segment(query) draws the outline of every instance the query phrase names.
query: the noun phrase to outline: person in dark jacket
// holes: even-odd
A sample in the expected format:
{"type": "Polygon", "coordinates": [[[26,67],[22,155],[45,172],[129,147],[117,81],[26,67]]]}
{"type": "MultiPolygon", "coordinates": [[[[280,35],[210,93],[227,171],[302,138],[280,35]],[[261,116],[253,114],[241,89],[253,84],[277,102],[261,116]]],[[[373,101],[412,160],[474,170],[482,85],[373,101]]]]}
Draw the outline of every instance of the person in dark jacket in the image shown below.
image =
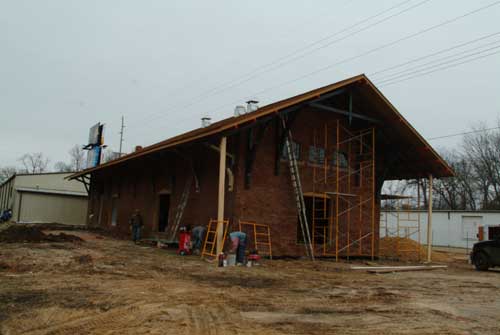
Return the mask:
{"type": "Polygon", "coordinates": [[[131,225],[132,234],[132,238],[133,242],[137,244],[138,242],[141,238],[141,232],[143,225],[142,216],[141,218],[140,212],[137,208],[129,221],[130,227],[131,225]]]}
{"type": "Polygon", "coordinates": [[[201,251],[203,244],[205,236],[206,231],[206,227],[204,226],[195,226],[192,230],[193,253],[196,255],[199,255],[201,251]]]}

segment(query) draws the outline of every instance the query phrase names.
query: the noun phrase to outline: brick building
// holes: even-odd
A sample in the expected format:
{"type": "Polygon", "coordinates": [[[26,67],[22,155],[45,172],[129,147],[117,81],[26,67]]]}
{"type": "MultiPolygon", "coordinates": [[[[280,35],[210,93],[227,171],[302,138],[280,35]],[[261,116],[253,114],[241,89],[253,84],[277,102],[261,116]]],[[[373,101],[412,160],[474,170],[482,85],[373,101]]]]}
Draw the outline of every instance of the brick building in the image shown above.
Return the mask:
{"type": "Polygon", "coordinates": [[[327,256],[376,256],[378,245],[380,191],[384,180],[408,179],[452,176],[454,172],[363,74],[302,94],[208,125],[144,148],[100,166],[74,174],[70,178],[79,180],[89,185],[89,225],[101,227],[122,236],[129,235],[128,220],[134,209],[140,209],[145,223],[145,233],[152,237],[175,238],[177,220],[182,225],[206,225],[210,219],[218,217],[219,194],[224,194],[223,212],[232,230],[237,229],[239,220],[250,221],[270,225],[274,255],[304,255],[304,241],[289,167],[286,140],[291,133],[290,149],[296,157],[306,210],[308,229],[315,254],[327,256]],[[225,175],[223,193],[219,189],[220,165],[225,175]],[[226,159],[221,162],[219,154],[225,150],[226,159]],[[184,211],[181,207],[183,195],[186,199],[184,211]]]}

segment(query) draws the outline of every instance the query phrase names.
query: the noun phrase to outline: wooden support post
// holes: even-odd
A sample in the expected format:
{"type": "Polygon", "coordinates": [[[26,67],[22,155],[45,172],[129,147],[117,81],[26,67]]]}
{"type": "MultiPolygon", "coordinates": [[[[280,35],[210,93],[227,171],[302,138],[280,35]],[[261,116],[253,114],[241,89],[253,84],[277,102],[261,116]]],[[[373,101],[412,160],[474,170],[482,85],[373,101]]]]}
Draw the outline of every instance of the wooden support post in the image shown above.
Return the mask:
{"type": "Polygon", "coordinates": [[[432,209],[433,203],[432,199],[433,193],[433,176],[429,174],[429,182],[428,189],[429,187],[428,206],[428,213],[427,234],[427,262],[431,262],[432,260],[431,253],[432,255],[432,209]]]}
{"type": "Polygon", "coordinates": [[[336,199],[335,208],[335,225],[336,223],[335,232],[335,256],[337,263],[339,256],[339,194],[340,190],[339,185],[339,172],[340,164],[339,166],[340,150],[340,125],[339,120],[337,120],[336,129],[336,150],[335,154],[336,162],[336,196],[335,194],[336,199]]]}
{"type": "Polygon", "coordinates": [[[375,164],[376,164],[376,146],[375,128],[373,128],[372,131],[372,186],[372,195],[371,207],[372,205],[371,212],[371,259],[374,260],[375,254],[375,204],[376,190],[375,186],[376,170],[375,164]]]}
{"type": "Polygon", "coordinates": [[[224,226],[224,210],[225,188],[226,159],[226,150],[227,138],[222,136],[220,144],[220,150],[219,173],[218,201],[217,224],[217,256],[223,251],[223,247],[224,241],[223,242],[224,226]]]}

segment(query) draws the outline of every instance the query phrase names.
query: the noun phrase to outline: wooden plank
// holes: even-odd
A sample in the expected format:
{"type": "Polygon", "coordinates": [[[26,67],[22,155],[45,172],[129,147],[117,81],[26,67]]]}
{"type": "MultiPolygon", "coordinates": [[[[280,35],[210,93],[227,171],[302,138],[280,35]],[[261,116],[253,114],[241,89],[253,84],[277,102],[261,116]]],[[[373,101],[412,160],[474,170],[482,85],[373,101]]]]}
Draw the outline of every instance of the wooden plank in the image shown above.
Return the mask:
{"type": "Polygon", "coordinates": [[[444,269],[448,267],[445,265],[433,265],[431,266],[355,266],[351,267],[351,270],[359,270],[366,271],[370,273],[387,273],[397,272],[420,271],[426,271],[440,269],[444,269]]]}

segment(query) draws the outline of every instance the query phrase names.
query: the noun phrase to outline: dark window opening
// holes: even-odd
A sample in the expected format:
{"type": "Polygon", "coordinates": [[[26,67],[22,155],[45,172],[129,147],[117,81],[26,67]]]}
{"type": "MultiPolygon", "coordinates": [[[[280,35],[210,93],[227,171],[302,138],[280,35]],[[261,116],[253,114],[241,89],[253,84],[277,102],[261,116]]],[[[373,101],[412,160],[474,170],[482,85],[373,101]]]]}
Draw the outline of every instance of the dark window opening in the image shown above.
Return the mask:
{"type": "MultiPolygon", "coordinates": [[[[306,211],[307,220],[311,242],[314,238],[314,243],[319,244],[325,243],[327,240],[329,230],[329,221],[331,210],[331,200],[319,197],[304,196],[304,200],[306,211]]],[[[304,243],[304,239],[300,222],[301,221],[297,220],[297,243],[302,244],[304,243]]]]}
{"type": "Polygon", "coordinates": [[[161,194],[163,195],[159,195],[159,205],[158,226],[158,231],[161,232],[165,232],[167,228],[168,224],[169,215],[170,201],[170,195],[166,194],[161,194]]]}

